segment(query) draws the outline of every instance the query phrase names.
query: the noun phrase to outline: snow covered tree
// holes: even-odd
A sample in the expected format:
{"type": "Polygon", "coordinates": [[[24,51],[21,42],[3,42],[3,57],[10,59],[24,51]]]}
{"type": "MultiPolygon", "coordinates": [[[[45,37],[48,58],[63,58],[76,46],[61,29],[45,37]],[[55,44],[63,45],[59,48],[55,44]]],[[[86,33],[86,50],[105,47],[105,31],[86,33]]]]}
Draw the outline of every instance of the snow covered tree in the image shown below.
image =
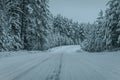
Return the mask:
{"type": "Polygon", "coordinates": [[[14,0],[1,0],[0,5],[1,5],[0,10],[3,12],[0,12],[5,14],[0,14],[3,16],[0,16],[2,20],[4,17],[3,23],[0,23],[4,25],[0,25],[4,28],[3,29],[4,36],[3,37],[1,36],[3,39],[2,41],[4,42],[2,44],[4,47],[3,46],[4,50],[18,50],[23,47],[21,45],[20,33],[20,29],[19,31],[20,27],[20,19],[19,21],[20,17],[19,13],[21,13],[21,10],[19,9],[19,5],[18,1],[14,0]]]}
{"type": "Polygon", "coordinates": [[[95,24],[91,24],[87,23],[89,24],[84,24],[84,32],[85,38],[81,45],[82,49],[86,51],[93,52],[95,51],[96,45],[96,40],[95,42],[96,38],[96,34],[95,36],[96,32],[96,28],[95,30],[96,25],[95,24]]]}
{"type": "Polygon", "coordinates": [[[120,23],[119,25],[120,21],[120,1],[118,0],[110,0],[107,5],[109,5],[109,9],[108,7],[105,14],[105,16],[103,16],[103,12],[102,11],[100,12],[98,17],[94,25],[94,28],[92,28],[92,26],[90,32],[88,29],[87,31],[86,38],[83,42],[82,47],[84,50],[91,51],[98,51],[109,50],[113,49],[118,48],[120,47],[120,23]]]}
{"type": "Polygon", "coordinates": [[[38,0],[36,1],[32,0],[25,6],[27,7],[27,11],[25,12],[27,12],[26,17],[28,19],[26,19],[28,24],[25,32],[26,32],[25,36],[26,40],[25,39],[26,47],[27,49],[32,50],[43,50],[45,49],[44,44],[46,43],[47,31],[49,26],[48,23],[49,15],[48,4],[47,6],[48,0],[38,0]]]}
{"type": "Polygon", "coordinates": [[[20,20],[21,18],[20,14],[22,13],[22,9],[20,7],[19,1],[15,0],[6,0],[6,9],[8,18],[9,22],[8,20],[9,32],[10,35],[13,39],[13,44],[14,48],[18,50],[22,48],[21,39],[20,33],[21,34],[22,33],[21,30],[21,24],[20,20]]]}
{"type": "Polygon", "coordinates": [[[6,38],[7,33],[5,29],[7,29],[7,25],[5,20],[6,18],[3,6],[3,4],[2,0],[1,0],[0,5],[0,51],[2,51],[6,50],[5,38],[6,38]]]}
{"type": "Polygon", "coordinates": [[[80,44],[84,38],[83,31],[83,29],[81,25],[77,22],[73,22],[73,20],[71,19],[69,19],[60,15],[58,15],[54,17],[53,23],[54,31],[53,29],[54,33],[55,34],[59,34],[58,41],[57,39],[58,45],[56,46],[65,45],[71,45],[75,44],[76,45],[80,45],[80,44]]]}
{"type": "Polygon", "coordinates": [[[41,50],[45,49],[44,44],[46,43],[47,31],[49,26],[48,23],[48,18],[49,13],[48,6],[48,0],[0,0],[0,13],[1,11],[0,18],[0,27],[1,31],[0,36],[0,49],[3,50],[12,50],[27,49],[32,50],[34,49],[41,50]]]}
{"type": "Polygon", "coordinates": [[[119,26],[120,20],[120,0],[110,0],[107,5],[109,5],[109,7],[106,11],[106,24],[107,28],[106,29],[108,30],[107,35],[108,43],[109,41],[108,47],[113,48],[115,48],[120,47],[119,45],[120,43],[119,43],[120,29],[119,31],[120,27],[120,24],[119,26]]]}
{"type": "Polygon", "coordinates": [[[80,45],[83,40],[84,40],[85,36],[84,37],[84,32],[82,24],[81,25],[77,22],[74,22],[72,26],[73,26],[72,29],[73,27],[73,31],[71,35],[71,36],[74,41],[74,44],[80,45]]]}
{"type": "Polygon", "coordinates": [[[96,24],[95,29],[95,44],[96,46],[95,51],[102,51],[106,49],[105,43],[106,45],[105,31],[105,19],[103,13],[103,11],[101,10],[95,23],[96,24]]]}

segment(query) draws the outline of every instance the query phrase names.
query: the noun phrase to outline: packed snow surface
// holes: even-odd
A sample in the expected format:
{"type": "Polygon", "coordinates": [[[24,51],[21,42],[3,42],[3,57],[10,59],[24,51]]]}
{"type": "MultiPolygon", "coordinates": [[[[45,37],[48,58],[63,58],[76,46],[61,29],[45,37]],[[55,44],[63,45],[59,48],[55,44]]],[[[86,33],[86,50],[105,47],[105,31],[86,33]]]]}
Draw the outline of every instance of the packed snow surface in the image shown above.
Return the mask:
{"type": "MultiPolygon", "coordinates": [[[[93,53],[89,53],[85,52],[80,49],[80,46],[62,46],[64,47],[59,47],[51,49],[45,52],[33,51],[32,53],[34,54],[28,54],[31,52],[27,51],[22,51],[22,53],[27,55],[19,55],[4,57],[0,58],[0,80],[120,80],[120,53],[119,51],[115,52],[111,52],[93,53]],[[39,54],[36,54],[37,53],[39,54]]],[[[13,54],[17,53],[19,54],[21,53],[20,51],[18,52],[13,52],[13,54]]],[[[9,53],[12,54],[12,52],[9,53]]],[[[1,53],[2,54],[5,52],[1,53]]]]}

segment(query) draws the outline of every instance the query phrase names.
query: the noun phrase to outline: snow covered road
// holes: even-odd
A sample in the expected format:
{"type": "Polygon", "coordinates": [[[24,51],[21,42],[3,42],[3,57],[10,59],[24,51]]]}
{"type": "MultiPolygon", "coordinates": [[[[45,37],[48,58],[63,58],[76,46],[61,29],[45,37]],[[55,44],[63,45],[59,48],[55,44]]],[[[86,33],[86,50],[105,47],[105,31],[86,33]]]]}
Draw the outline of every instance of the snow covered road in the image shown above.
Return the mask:
{"type": "Polygon", "coordinates": [[[69,46],[67,47],[60,47],[49,50],[51,52],[45,52],[38,54],[21,55],[17,56],[1,58],[0,61],[0,80],[120,80],[120,56],[119,52],[109,53],[109,55],[107,51],[107,53],[93,53],[88,53],[81,51],[77,52],[77,51],[79,48],[79,46],[69,46]]]}

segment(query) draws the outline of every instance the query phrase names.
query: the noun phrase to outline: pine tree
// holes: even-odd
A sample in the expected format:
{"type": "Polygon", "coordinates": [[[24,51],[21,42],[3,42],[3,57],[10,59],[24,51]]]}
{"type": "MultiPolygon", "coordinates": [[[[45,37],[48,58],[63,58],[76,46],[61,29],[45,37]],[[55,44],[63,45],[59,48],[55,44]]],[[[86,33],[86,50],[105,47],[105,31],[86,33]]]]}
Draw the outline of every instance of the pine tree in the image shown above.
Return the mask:
{"type": "Polygon", "coordinates": [[[1,21],[3,21],[1,24],[5,25],[1,27],[3,27],[3,29],[2,33],[5,33],[1,36],[2,38],[1,40],[3,41],[2,46],[3,50],[18,50],[23,47],[21,46],[20,31],[20,19],[19,21],[20,17],[19,15],[21,12],[21,10],[20,10],[18,1],[14,0],[1,0],[1,6],[0,8],[2,12],[0,12],[5,14],[2,14],[1,19],[3,18],[5,19],[1,21]]]}
{"type": "Polygon", "coordinates": [[[99,14],[95,24],[96,24],[95,31],[95,42],[96,46],[95,51],[102,51],[106,49],[105,43],[106,44],[105,31],[105,20],[102,9],[99,14]]]}
{"type": "Polygon", "coordinates": [[[106,11],[106,26],[109,28],[107,28],[109,31],[108,35],[107,33],[108,36],[107,37],[109,41],[109,46],[112,48],[117,48],[119,45],[118,41],[120,33],[119,32],[119,28],[120,28],[119,24],[120,18],[120,1],[118,0],[110,0],[108,3],[109,7],[106,11]]]}
{"type": "Polygon", "coordinates": [[[48,7],[48,0],[0,0],[0,13],[1,11],[0,18],[0,27],[1,31],[0,34],[0,49],[3,50],[12,50],[27,49],[32,50],[39,49],[37,50],[43,49],[41,50],[45,49],[44,44],[45,46],[46,41],[48,26],[49,28],[48,21],[49,12],[48,7]],[[35,44],[34,46],[32,45],[35,44]]]}
{"type": "Polygon", "coordinates": [[[26,32],[25,36],[26,38],[26,42],[25,42],[27,46],[26,47],[26,48],[32,50],[30,49],[35,50],[35,49],[40,50],[44,50],[45,48],[44,46],[46,42],[47,32],[49,26],[48,23],[49,15],[48,4],[47,6],[48,0],[39,0],[35,1],[31,0],[31,2],[30,2],[26,5],[27,7],[27,12],[28,16],[25,17],[27,17],[27,21],[28,25],[27,24],[28,28],[27,26],[25,33],[26,32]],[[36,45],[33,45],[34,44],[36,45]]]}

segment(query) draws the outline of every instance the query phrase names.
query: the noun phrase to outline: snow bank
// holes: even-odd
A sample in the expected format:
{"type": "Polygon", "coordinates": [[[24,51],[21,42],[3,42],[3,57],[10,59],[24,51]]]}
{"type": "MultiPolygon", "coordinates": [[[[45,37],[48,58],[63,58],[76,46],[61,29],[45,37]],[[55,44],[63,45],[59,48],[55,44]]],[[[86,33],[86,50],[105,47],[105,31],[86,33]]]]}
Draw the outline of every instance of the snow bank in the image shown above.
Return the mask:
{"type": "Polygon", "coordinates": [[[32,54],[43,53],[40,51],[10,51],[8,52],[0,52],[0,58],[5,57],[16,56],[25,55],[32,54]]]}
{"type": "Polygon", "coordinates": [[[62,46],[53,48],[48,50],[49,51],[53,53],[57,53],[55,52],[59,53],[57,52],[64,53],[65,52],[66,53],[79,52],[83,51],[80,46],[81,45],[70,45],[68,46],[62,46]]]}

